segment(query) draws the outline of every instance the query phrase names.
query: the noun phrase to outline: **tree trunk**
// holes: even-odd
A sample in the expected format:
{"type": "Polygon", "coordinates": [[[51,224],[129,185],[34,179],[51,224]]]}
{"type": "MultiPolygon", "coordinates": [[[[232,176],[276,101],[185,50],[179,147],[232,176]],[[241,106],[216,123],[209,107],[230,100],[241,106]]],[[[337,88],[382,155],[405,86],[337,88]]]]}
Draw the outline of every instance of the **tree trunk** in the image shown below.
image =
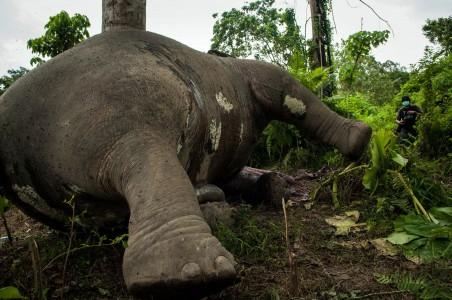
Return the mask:
{"type": "Polygon", "coordinates": [[[140,30],[146,30],[146,0],[102,0],[102,10],[103,14],[102,27],[103,32],[109,31],[140,30]]]}
{"type": "Polygon", "coordinates": [[[313,69],[320,67],[324,67],[328,66],[326,60],[324,39],[323,38],[324,33],[322,31],[322,27],[321,25],[323,21],[322,16],[321,6],[319,5],[321,0],[309,0],[310,8],[311,12],[312,34],[312,40],[313,44],[311,61],[313,69]]]}

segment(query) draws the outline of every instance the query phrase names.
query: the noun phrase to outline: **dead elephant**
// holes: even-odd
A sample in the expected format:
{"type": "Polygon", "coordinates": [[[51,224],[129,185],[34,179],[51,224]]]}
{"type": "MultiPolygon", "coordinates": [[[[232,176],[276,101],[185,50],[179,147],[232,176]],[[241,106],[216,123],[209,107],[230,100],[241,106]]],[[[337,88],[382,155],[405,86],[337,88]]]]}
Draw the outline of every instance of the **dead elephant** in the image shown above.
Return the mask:
{"type": "Polygon", "coordinates": [[[192,294],[201,296],[230,284],[235,276],[234,259],[212,234],[201,213],[193,186],[232,179],[245,165],[260,133],[270,120],[279,120],[296,125],[300,130],[316,139],[335,146],[346,155],[358,157],[368,142],[371,132],[368,126],[342,117],[325,107],[317,97],[279,67],[263,62],[222,57],[201,53],[173,40],[150,32],[133,30],[105,32],[86,41],[35,69],[15,83],[0,99],[0,178],[10,198],[27,213],[51,225],[58,226],[70,212],[63,200],[77,194],[76,209],[84,226],[111,226],[128,219],[129,240],[123,262],[123,271],[126,284],[132,293],[148,293],[167,297],[192,294]]]}

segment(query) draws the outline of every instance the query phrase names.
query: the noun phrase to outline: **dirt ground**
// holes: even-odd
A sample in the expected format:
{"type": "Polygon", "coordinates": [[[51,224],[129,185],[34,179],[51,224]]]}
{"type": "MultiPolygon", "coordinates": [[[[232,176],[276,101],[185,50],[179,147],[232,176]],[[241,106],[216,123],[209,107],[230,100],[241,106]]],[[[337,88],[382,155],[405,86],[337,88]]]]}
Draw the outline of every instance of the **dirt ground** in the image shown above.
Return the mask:
{"type": "MultiPolygon", "coordinates": [[[[291,236],[289,247],[293,263],[289,263],[286,246],[280,247],[281,251],[249,261],[246,257],[238,257],[239,282],[218,294],[205,298],[212,300],[241,299],[415,299],[414,295],[377,282],[376,274],[406,273],[447,278],[452,278],[452,269],[429,265],[419,265],[405,259],[402,255],[388,256],[382,255],[369,241],[379,237],[377,233],[363,230],[343,236],[335,236],[335,228],[326,223],[325,219],[346,210],[366,210],[362,203],[354,202],[339,210],[334,210],[329,200],[321,200],[311,203],[307,201],[307,194],[315,183],[315,179],[306,178],[297,182],[300,193],[289,202],[287,219],[291,236]]],[[[121,273],[121,265],[124,248],[121,244],[110,246],[99,246],[99,237],[75,235],[70,249],[82,248],[70,254],[65,265],[69,236],[65,233],[57,232],[31,219],[13,206],[5,215],[14,239],[13,246],[3,239],[0,245],[0,287],[15,286],[27,297],[36,298],[32,291],[41,290],[48,299],[56,298],[65,299],[133,299],[127,292],[121,273]],[[32,255],[30,244],[34,239],[39,249],[39,256],[32,255]],[[35,287],[40,281],[42,286],[35,287]]],[[[285,226],[283,210],[264,206],[252,207],[249,213],[258,220],[279,224],[281,229],[285,226]]],[[[0,237],[7,236],[4,227],[0,225],[0,237]]],[[[285,230],[281,230],[280,242],[284,243],[285,230]]],[[[359,222],[366,222],[361,216],[359,222]]]]}

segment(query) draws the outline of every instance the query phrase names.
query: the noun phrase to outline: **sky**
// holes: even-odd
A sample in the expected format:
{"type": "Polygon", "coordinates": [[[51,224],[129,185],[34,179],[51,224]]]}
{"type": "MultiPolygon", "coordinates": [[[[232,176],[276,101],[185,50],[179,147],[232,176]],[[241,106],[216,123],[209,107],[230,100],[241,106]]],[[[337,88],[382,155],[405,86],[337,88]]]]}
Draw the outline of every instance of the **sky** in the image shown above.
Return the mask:
{"type": "MultiPolygon", "coordinates": [[[[16,69],[21,66],[29,68],[29,61],[32,56],[31,51],[26,48],[27,39],[38,37],[44,33],[44,26],[47,22],[49,17],[65,10],[70,14],[79,13],[88,16],[91,22],[90,35],[101,33],[101,0],[0,0],[0,76],[4,75],[8,69],[16,69]]],[[[407,67],[415,63],[422,57],[424,48],[429,43],[422,33],[422,27],[426,20],[452,15],[452,0],[365,0],[376,12],[390,23],[394,33],[386,44],[374,50],[373,53],[379,61],[384,61],[390,59],[407,67]]],[[[214,21],[212,14],[221,12],[235,8],[240,8],[247,1],[241,0],[147,0],[147,30],[155,32],[175,39],[195,49],[207,52],[210,48],[214,21]]],[[[388,29],[386,23],[382,21],[358,0],[333,0],[333,12],[336,28],[333,32],[335,42],[339,42],[348,36],[360,30],[383,30],[388,29]]],[[[308,0],[276,0],[276,5],[280,7],[291,7],[296,10],[298,22],[303,28],[309,14],[308,0]]],[[[308,23],[307,35],[310,36],[310,23],[308,23]]]]}

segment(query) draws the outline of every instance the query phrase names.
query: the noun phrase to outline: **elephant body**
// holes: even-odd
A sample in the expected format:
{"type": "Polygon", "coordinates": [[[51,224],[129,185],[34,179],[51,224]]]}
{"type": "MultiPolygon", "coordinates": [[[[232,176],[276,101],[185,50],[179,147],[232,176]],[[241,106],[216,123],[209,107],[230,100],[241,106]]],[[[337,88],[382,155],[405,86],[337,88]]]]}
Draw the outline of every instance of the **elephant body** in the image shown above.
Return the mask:
{"type": "Polygon", "coordinates": [[[132,292],[167,296],[194,290],[195,285],[203,285],[195,295],[201,295],[230,283],[235,275],[233,258],[212,235],[201,214],[193,186],[228,181],[244,167],[263,128],[273,119],[290,122],[315,138],[338,147],[343,153],[354,156],[359,155],[369,140],[370,129],[363,124],[347,120],[330,111],[309,91],[300,85],[284,71],[267,63],[204,54],[163,36],[143,31],[117,31],[100,34],[52,59],[23,77],[0,98],[0,179],[9,198],[29,214],[53,226],[62,225],[72,209],[62,200],[75,196],[75,207],[82,225],[108,227],[129,221],[129,246],[126,251],[123,266],[126,283],[132,292]]]}

